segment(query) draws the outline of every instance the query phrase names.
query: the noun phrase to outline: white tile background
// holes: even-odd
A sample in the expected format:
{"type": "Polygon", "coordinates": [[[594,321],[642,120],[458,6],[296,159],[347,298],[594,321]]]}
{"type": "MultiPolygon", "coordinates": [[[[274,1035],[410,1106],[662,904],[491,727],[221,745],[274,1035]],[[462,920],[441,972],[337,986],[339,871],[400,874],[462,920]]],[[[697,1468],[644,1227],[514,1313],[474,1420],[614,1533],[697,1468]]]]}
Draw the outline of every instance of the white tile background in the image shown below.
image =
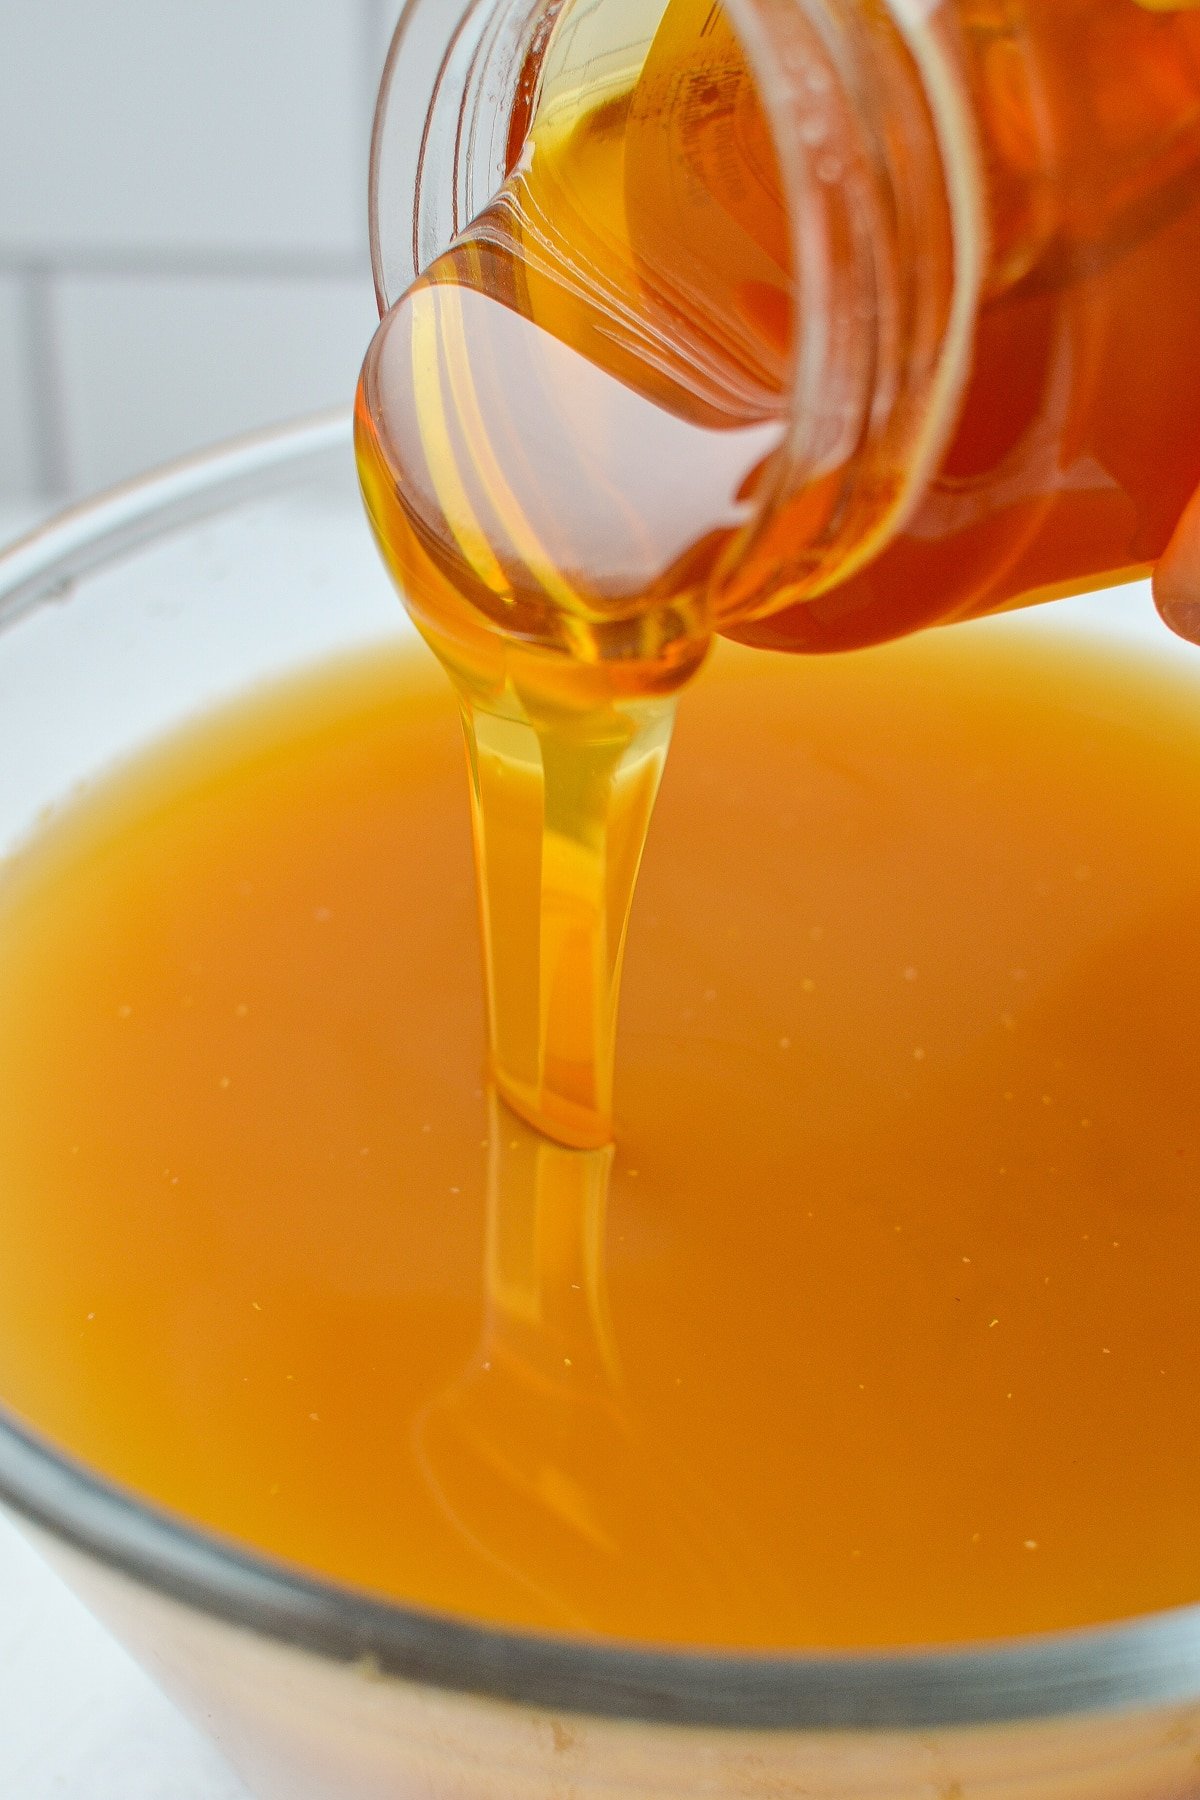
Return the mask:
{"type": "Polygon", "coordinates": [[[366,252],[365,188],[369,122],[390,28],[400,0],[44,0],[0,0],[0,496],[74,497],[230,433],[348,399],[376,318],[366,252]]]}

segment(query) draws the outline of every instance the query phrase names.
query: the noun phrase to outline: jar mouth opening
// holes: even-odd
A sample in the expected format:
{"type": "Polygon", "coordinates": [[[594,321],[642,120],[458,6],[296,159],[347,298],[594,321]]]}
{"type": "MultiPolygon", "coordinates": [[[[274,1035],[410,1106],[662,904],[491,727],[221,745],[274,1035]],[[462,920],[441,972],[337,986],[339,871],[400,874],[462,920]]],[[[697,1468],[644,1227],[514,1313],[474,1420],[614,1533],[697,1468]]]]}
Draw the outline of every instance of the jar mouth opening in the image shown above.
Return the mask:
{"type": "MultiPolygon", "coordinates": [[[[670,0],[522,0],[460,0],[453,16],[429,0],[407,0],[393,36],[378,93],[371,140],[368,203],[370,253],[380,316],[497,199],[543,100],[544,52],[560,22],[577,33],[577,21],[612,11],[636,42],[626,45],[629,88],[639,81],[670,0]],[[428,95],[424,116],[412,103],[413,94],[428,95]]],[[[802,254],[797,223],[805,199],[790,176],[788,151],[775,114],[781,103],[771,77],[773,45],[760,15],[770,14],[773,0],[722,0],[720,5],[752,75],[778,168],[775,176],[794,212],[785,219],[787,254],[802,254]]],[[[814,301],[805,320],[807,334],[819,344],[823,312],[813,276],[814,301]]]]}
{"type": "MultiPolygon", "coordinates": [[[[738,491],[740,519],[711,578],[711,612],[721,628],[747,622],[843,583],[874,557],[909,520],[949,440],[968,375],[985,252],[980,163],[955,43],[941,9],[906,0],[864,10],[855,0],[726,0],[725,18],[739,51],[776,167],[775,302],[788,312],[787,338],[763,419],[772,421],[773,443],[738,491]],[[804,521],[799,531],[779,530],[779,519],[804,521]]],[[[540,103],[548,45],[602,28],[600,50],[624,31],[627,91],[632,94],[653,60],[656,34],[672,8],[650,0],[466,0],[455,20],[430,13],[431,0],[410,0],[396,30],[381,88],[372,143],[370,213],[372,259],[381,313],[495,201],[540,103]],[[423,119],[410,102],[414,92],[431,96],[423,119]]],[[[729,248],[708,250],[701,208],[680,229],[698,255],[700,304],[728,280],[729,248]]],[[[680,157],[680,133],[663,130],[659,162],[680,157]]]]}
{"type": "Polygon", "coordinates": [[[521,96],[523,75],[562,4],[562,0],[464,0],[457,12],[425,0],[406,0],[392,38],[378,91],[371,138],[368,190],[369,243],[377,304],[381,318],[409,286],[495,197],[507,175],[511,119],[521,96]]]}

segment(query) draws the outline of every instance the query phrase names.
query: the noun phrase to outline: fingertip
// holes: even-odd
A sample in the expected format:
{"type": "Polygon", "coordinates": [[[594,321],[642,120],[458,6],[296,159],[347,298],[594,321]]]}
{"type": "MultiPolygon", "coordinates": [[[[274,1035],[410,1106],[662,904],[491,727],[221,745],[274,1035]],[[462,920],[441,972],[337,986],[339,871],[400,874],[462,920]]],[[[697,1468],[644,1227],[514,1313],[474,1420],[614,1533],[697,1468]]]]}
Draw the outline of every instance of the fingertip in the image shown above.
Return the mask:
{"type": "Polygon", "coordinates": [[[1162,619],[1173,632],[1190,642],[1200,645],[1200,491],[1191,500],[1166,551],[1155,569],[1152,585],[1155,604],[1162,619]]]}
{"type": "Polygon", "coordinates": [[[1190,599],[1169,594],[1162,595],[1156,586],[1154,592],[1156,606],[1162,620],[1175,634],[1193,644],[1200,645],[1200,599],[1190,599]]]}

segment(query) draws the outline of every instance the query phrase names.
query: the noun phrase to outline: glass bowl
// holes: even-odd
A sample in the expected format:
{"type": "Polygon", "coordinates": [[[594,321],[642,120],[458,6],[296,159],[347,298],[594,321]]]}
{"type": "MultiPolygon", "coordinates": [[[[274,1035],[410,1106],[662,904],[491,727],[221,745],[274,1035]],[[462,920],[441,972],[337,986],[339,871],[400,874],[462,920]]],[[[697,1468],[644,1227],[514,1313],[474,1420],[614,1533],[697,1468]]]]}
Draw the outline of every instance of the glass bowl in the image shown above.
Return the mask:
{"type": "MultiPolygon", "coordinates": [[[[0,1498],[71,1585],[218,1745],[263,1800],[558,1800],[572,1795],[834,1800],[1016,1800],[1180,1800],[1200,1793],[1200,1607],[1110,1628],[963,1650],[854,1656],[679,1653],[498,1630],[388,1604],[277,1565],[121,1491],[0,1413],[0,1498]]],[[[264,680],[346,649],[383,641],[417,644],[378,562],[360,511],[346,417],[339,414],[240,442],[173,467],[65,514],[0,557],[0,854],[24,836],[47,804],[180,721],[264,680]]],[[[1047,609],[1047,619],[1006,619],[971,630],[1057,629],[1143,634],[1145,601],[1116,594],[1047,609]]]]}

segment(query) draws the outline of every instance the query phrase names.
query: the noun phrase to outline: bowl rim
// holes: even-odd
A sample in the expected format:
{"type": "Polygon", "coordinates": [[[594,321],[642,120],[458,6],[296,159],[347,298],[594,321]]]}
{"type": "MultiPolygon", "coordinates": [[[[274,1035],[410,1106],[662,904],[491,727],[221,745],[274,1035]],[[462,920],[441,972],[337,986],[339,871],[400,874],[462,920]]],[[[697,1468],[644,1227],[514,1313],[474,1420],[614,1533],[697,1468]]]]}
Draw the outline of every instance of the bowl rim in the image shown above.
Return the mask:
{"type": "MultiPolygon", "coordinates": [[[[0,1499],[18,1518],[117,1574],[217,1620],[338,1663],[366,1665],[372,1673],[465,1695],[602,1719],[737,1731],[896,1731],[1040,1721],[1126,1709],[1175,1706],[1200,1700],[1200,1603],[1101,1627],[980,1645],[856,1652],[734,1652],[677,1650],[500,1628],[391,1602],[310,1574],[189,1523],[86,1468],[0,1406],[0,1499]]],[[[0,552],[0,632],[46,602],[67,600],[80,578],[152,542],[237,504],[285,489],[339,455],[350,461],[350,414],[341,409],[236,439],[163,467],[59,514],[0,552]]]]}

